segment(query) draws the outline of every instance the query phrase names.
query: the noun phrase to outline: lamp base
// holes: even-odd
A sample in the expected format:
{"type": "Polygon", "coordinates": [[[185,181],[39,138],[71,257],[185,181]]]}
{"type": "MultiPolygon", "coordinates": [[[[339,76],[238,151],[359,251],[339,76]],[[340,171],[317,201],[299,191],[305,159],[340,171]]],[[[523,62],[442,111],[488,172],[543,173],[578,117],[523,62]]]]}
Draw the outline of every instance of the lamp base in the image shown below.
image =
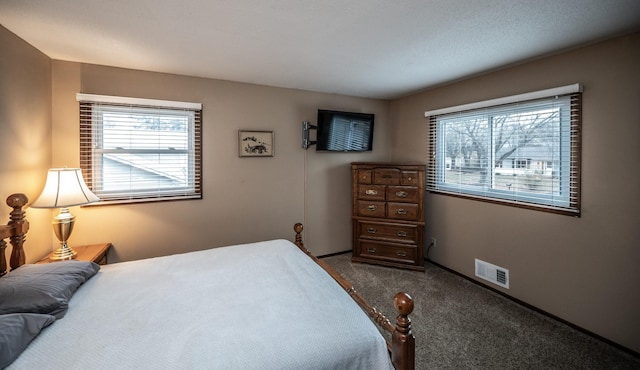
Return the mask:
{"type": "Polygon", "coordinates": [[[59,261],[75,259],[77,256],[77,252],[70,247],[65,243],[65,244],[63,244],[55,250],[49,258],[50,261],[59,261]]]}
{"type": "Polygon", "coordinates": [[[63,207],[57,216],[53,218],[52,223],[55,234],[60,241],[60,245],[49,258],[50,261],[55,261],[70,260],[76,258],[77,252],[75,251],[67,245],[67,241],[72,232],[75,220],[75,216],[68,212],[68,208],[63,207]]]}

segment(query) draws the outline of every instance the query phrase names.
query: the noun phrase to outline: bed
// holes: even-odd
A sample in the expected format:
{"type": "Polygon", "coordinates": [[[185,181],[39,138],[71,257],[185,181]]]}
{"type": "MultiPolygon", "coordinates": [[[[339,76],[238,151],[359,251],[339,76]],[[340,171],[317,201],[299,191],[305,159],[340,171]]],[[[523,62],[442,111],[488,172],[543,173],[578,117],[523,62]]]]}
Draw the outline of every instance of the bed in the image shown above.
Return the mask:
{"type": "Polygon", "coordinates": [[[29,200],[22,194],[12,194],[6,201],[13,210],[7,225],[0,226],[0,295],[0,339],[13,357],[0,364],[11,369],[42,368],[87,369],[139,368],[240,369],[414,369],[415,344],[409,316],[413,309],[413,301],[408,294],[401,292],[393,298],[398,317],[394,324],[364,300],[351,284],[305,248],[301,238],[302,224],[296,224],[294,242],[282,239],[203,250],[169,256],[99,266],[91,262],[65,261],[42,265],[26,264],[23,245],[29,226],[23,208],[29,200]],[[5,258],[6,238],[12,245],[9,274],[5,258]],[[22,302],[37,298],[37,304],[22,302]],[[46,279],[44,284],[33,277],[46,279]]]}

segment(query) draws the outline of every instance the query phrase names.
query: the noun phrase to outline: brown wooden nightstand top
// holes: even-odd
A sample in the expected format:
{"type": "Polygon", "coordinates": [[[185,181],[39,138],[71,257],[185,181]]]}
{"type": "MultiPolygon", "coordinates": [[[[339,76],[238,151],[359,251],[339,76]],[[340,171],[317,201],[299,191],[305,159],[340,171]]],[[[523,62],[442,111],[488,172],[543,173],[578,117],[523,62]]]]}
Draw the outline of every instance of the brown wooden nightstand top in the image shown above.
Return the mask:
{"type": "MultiPolygon", "coordinates": [[[[81,261],[91,261],[102,265],[107,264],[107,257],[109,250],[113,245],[110,243],[103,243],[99,244],[95,244],[80,246],[72,246],[72,249],[77,252],[77,257],[74,259],[81,261]]],[[[36,263],[37,264],[50,263],[49,258],[53,252],[44,258],[36,263]]]]}

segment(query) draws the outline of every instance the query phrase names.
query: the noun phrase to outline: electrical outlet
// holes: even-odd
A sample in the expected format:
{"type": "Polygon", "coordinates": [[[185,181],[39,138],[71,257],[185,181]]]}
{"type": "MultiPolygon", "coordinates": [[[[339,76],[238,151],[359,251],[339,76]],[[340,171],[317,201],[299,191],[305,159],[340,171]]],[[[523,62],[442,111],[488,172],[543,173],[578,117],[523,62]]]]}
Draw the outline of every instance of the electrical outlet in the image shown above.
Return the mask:
{"type": "Polygon", "coordinates": [[[431,247],[435,247],[436,245],[436,239],[437,238],[433,237],[431,239],[431,247]]]}

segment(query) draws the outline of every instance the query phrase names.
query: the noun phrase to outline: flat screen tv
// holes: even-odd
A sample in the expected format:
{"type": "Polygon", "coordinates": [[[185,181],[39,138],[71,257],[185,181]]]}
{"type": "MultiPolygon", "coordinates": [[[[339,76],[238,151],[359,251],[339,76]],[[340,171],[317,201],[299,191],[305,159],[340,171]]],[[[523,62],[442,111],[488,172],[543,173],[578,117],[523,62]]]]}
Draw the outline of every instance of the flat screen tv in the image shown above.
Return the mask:
{"type": "Polygon", "coordinates": [[[337,151],[341,152],[358,151],[372,151],[374,120],[375,114],[347,112],[318,109],[316,151],[337,151]]]}

